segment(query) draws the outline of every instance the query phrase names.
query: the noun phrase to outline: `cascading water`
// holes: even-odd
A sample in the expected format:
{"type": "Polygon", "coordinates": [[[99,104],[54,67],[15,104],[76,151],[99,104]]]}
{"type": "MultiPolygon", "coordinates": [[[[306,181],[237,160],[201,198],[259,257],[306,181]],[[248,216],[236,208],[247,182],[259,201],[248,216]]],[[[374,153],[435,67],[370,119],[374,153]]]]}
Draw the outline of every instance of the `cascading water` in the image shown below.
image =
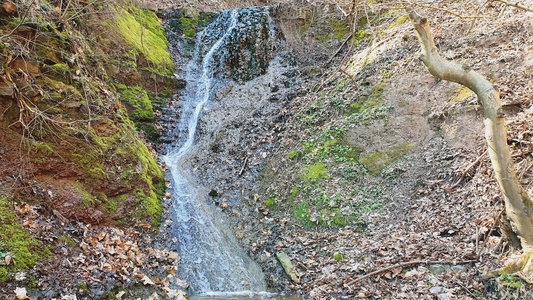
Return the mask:
{"type": "MultiPolygon", "coordinates": [[[[258,21],[250,18],[260,18],[267,28],[255,28],[256,36],[268,40],[274,32],[271,28],[272,24],[267,8],[248,8],[222,12],[214,22],[198,35],[195,59],[188,64],[182,76],[187,82],[187,87],[182,91],[181,98],[183,109],[178,127],[178,141],[163,159],[169,168],[173,183],[173,233],[178,239],[178,250],[181,262],[179,269],[180,277],[190,282],[190,294],[208,294],[214,292],[266,291],[266,285],[264,276],[259,266],[247,256],[239,246],[233,233],[216,208],[206,197],[205,189],[199,186],[184,164],[195,140],[196,128],[204,106],[210,99],[218,85],[229,77],[238,81],[247,80],[252,76],[257,76],[268,67],[268,61],[258,60],[247,54],[236,58],[231,48],[237,48],[236,43],[242,42],[243,32],[248,28],[253,28],[258,21]],[[237,67],[238,72],[228,72],[228,66],[237,67]]],[[[272,41],[255,42],[255,46],[262,43],[265,56],[270,56],[275,46],[272,41]]],[[[262,50],[254,48],[253,53],[262,50]]]]}

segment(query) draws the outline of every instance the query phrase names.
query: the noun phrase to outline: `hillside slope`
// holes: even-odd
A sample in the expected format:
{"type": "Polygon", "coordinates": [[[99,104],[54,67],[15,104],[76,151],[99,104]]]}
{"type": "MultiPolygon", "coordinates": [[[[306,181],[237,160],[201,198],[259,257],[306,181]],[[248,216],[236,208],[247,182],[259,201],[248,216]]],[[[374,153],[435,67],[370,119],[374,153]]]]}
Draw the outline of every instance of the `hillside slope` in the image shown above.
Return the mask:
{"type": "Polygon", "coordinates": [[[130,290],[137,290],[139,295],[154,291],[141,286],[148,278],[145,274],[152,264],[167,268],[155,270],[164,277],[175,270],[176,254],[153,246],[154,230],[161,224],[163,209],[162,199],[165,187],[164,176],[144,138],[157,139],[158,133],[154,125],[154,107],[163,103],[178,88],[173,76],[174,65],[167,50],[166,37],[155,13],[123,3],[105,1],[68,3],[61,1],[2,1],[0,13],[0,101],[2,109],[0,120],[0,257],[4,263],[0,265],[0,292],[13,297],[15,288],[25,288],[30,296],[50,299],[71,295],[95,298],[111,297],[127,288],[126,295],[132,295],[130,290]]]}

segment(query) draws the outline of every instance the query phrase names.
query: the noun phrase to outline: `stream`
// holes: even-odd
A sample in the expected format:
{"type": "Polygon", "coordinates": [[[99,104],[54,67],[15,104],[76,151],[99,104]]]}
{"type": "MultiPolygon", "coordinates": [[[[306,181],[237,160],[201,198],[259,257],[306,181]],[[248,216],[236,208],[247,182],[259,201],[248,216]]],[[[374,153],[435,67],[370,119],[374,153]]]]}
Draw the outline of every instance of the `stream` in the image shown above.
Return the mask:
{"type": "Polygon", "coordinates": [[[192,299],[280,299],[278,295],[267,292],[265,277],[259,265],[249,258],[236,239],[228,221],[217,207],[207,197],[206,188],[199,185],[186,164],[188,156],[194,148],[197,127],[206,103],[210,101],[217,89],[228,77],[226,62],[231,55],[228,44],[239,40],[239,33],[242,37],[243,28],[252,26],[261,20],[266,20],[269,27],[273,26],[267,8],[255,7],[221,12],[219,16],[201,32],[196,35],[196,48],[193,58],[179,75],[188,83],[180,93],[181,113],[176,134],[178,138],[171,147],[168,153],[162,157],[169,169],[172,185],[172,200],[173,234],[177,239],[178,251],[181,263],[178,267],[179,277],[189,282],[190,286],[188,291],[192,299]]]}

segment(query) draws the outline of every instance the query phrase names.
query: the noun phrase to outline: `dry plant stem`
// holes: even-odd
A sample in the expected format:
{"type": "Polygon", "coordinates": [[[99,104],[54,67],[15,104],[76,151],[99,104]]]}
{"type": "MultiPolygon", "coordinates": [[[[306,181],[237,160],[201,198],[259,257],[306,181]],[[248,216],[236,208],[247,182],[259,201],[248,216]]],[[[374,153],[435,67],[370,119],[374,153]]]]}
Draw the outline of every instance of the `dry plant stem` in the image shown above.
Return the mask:
{"type": "Polygon", "coordinates": [[[432,75],[441,79],[461,84],[475,92],[483,108],[484,113],[485,135],[488,146],[488,151],[495,173],[496,179],[504,196],[506,211],[515,226],[524,249],[533,251],[533,219],[531,215],[533,203],[519,182],[507,142],[507,135],[499,95],[491,83],[478,73],[465,66],[447,60],[440,56],[434,42],[428,20],[411,10],[409,15],[416,31],[422,48],[422,54],[420,58],[432,75]]]}
{"type": "Polygon", "coordinates": [[[389,271],[393,269],[399,268],[403,268],[412,266],[417,265],[431,265],[435,264],[448,265],[457,265],[468,264],[477,262],[477,260],[471,260],[456,262],[458,261],[438,261],[420,260],[412,261],[401,263],[380,269],[364,275],[353,280],[345,284],[345,286],[349,286],[354,284],[365,279],[381,273],[389,271]]]}
{"type": "Polygon", "coordinates": [[[485,155],[488,151],[489,150],[485,150],[477,159],[466,168],[462,172],[462,177],[465,177],[469,171],[477,165],[485,155]]]}

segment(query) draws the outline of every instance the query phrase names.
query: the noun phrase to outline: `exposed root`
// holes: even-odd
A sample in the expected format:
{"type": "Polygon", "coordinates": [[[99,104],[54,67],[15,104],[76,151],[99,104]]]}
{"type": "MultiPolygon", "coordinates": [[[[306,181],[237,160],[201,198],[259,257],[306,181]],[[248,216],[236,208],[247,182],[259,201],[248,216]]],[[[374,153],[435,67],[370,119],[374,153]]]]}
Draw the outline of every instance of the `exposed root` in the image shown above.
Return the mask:
{"type": "Polygon", "coordinates": [[[518,256],[511,257],[505,266],[501,270],[502,273],[517,275],[518,276],[525,281],[529,283],[533,283],[533,249],[524,249],[522,254],[518,256]]]}

